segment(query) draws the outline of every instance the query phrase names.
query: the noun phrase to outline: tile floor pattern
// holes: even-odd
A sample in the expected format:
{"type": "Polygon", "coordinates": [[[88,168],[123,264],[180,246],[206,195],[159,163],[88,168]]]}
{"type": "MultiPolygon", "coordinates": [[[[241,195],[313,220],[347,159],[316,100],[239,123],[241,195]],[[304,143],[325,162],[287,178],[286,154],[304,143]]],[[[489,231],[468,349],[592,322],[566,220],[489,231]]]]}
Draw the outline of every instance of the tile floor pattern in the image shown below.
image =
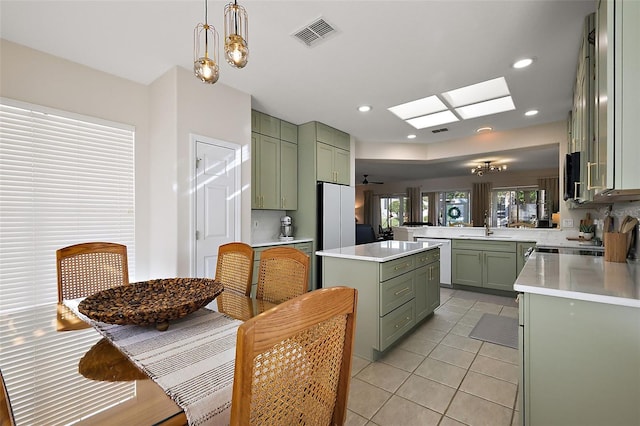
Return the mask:
{"type": "Polygon", "coordinates": [[[518,350],[470,338],[469,334],[484,312],[518,318],[518,309],[514,299],[465,291],[441,288],[441,305],[432,316],[402,340],[381,359],[372,363],[355,356],[352,366],[352,378],[348,406],[347,425],[388,426],[436,426],[475,425],[502,426],[519,425],[518,390],[518,350]]]}

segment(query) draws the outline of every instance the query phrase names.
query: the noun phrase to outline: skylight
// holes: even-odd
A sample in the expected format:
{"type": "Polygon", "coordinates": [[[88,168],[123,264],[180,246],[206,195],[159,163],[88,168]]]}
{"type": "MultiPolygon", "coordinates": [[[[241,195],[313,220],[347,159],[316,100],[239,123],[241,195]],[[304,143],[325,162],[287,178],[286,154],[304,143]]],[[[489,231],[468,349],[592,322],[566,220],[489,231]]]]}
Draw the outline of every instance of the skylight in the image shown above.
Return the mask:
{"type": "Polygon", "coordinates": [[[421,129],[462,120],[494,114],[516,109],[504,76],[494,79],[452,90],[438,95],[434,95],[388,108],[388,110],[417,129],[421,129]]]}
{"type": "Polygon", "coordinates": [[[447,110],[447,107],[437,96],[434,95],[406,103],[389,108],[387,109],[402,119],[405,120],[412,118],[447,110]]]}

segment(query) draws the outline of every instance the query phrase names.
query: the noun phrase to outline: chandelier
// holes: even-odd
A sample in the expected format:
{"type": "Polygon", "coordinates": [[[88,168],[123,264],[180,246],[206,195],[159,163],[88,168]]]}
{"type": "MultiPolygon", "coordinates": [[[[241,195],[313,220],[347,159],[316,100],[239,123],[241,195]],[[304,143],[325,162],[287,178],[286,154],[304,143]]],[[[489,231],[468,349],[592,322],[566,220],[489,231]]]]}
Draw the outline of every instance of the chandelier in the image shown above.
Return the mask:
{"type": "Polygon", "coordinates": [[[471,173],[478,176],[482,176],[486,173],[490,173],[503,171],[507,169],[507,165],[496,166],[491,164],[491,161],[485,161],[484,164],[475,167],[471,169],[471,173]]]}
{"type": "Polygon", "coordinates": [[[229,3],[224,9],[225,51],[225,58],[230,65],[236,68],[243,68],[247,64],[249,52],[248,45],[248,16],[246,11],[243,7],[238,5],[237,0],[233,3],[229,3]]]}

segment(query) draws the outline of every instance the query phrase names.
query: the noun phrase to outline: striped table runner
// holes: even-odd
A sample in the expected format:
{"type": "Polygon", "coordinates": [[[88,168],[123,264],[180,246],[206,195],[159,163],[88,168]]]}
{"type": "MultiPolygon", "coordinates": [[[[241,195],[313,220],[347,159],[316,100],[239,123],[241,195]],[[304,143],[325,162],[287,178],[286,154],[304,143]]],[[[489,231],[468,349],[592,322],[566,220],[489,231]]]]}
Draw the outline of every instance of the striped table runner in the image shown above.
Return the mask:
{"type": "Polygon", "coordinates": [[[190,425],[228,425],[230,419],[237,329],[242,322],[228,317],[218,312],[202,309],[179,320],[171,322],[169,329],[165,331],[158,331],[152,327],[143,327],[132,325],[111,325],[89,319],[78,311],[79,300],[68,300],[64,302],[74,313],[94,327],[153,380],[184,410],[190,425]]]}

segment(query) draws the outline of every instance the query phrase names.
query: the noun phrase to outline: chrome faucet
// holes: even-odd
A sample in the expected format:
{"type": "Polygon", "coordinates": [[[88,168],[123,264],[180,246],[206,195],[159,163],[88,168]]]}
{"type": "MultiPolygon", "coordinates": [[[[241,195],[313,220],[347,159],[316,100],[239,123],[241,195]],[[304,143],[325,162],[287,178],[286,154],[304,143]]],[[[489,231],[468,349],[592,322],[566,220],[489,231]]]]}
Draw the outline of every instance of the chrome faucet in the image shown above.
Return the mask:
{"type": "Polygon", "coordinates": [[[485,209],[484,219],[485,229],[485,236],[489,236],[493,234],[493,231],[490,230],[490,224],[489,226],[490,218],[488,217],[488,213],[485,209]]]}

